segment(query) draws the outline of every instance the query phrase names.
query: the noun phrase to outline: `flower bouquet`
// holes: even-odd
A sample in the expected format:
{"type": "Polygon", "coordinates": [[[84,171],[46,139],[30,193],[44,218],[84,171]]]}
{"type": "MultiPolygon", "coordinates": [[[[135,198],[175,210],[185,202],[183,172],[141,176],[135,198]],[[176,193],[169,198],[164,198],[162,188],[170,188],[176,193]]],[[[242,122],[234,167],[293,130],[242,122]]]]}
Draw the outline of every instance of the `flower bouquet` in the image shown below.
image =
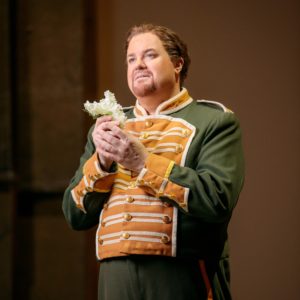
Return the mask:
{"type": "Polygon", "coordinates": [[[84,111],[88,112],[94,119],[96,119],[101,116],[107,115],[111,115],[112,116],[114,120],[116,120],[120,122],[120,126],[123,127],[125,122],[127,118],[120,104],[118,104],[114,94],[108,90],[104,92],[104,94],[105,98],[102,99],[97,102],[97,101],[92,102],[86,101],[84,104],[84,111]]]}

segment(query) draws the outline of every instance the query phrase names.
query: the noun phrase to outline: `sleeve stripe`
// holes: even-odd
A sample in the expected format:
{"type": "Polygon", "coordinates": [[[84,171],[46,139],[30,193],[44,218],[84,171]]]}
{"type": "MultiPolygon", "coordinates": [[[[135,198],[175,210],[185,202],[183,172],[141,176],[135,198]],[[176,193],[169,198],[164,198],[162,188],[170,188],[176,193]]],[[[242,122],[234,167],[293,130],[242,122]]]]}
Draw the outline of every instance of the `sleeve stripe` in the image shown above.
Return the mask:
{"type": "Polygon", "coordinates": [[[176,162],[172,161],[169,163],[169,165],[166,170],[164,177],[165,178],[169,178],[171,172],[175,163],[176,162]]]}

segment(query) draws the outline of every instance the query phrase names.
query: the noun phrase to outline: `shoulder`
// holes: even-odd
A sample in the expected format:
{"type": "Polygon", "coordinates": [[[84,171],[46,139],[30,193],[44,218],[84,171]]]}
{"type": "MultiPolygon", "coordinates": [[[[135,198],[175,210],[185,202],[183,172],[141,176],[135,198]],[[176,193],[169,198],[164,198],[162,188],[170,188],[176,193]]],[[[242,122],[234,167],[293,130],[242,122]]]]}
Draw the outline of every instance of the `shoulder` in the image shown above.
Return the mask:
{"type": "Polygon", "coordinates": [[[208,122],[215,119],[221,118],[228,115],[233,115],[233,112],[229,109],[223,104],[221,102],[210,100],[200,99],[202,100],[195,100],[193,101],[191,107],[190,105],[189,113],[195,118],[205,120],[208,122]]]}
{"type": "Polygon", "coordinates": [[[207,100],[201,99],[203,100],[194,100],[187,112],[184,113],[183,116],[188,122],[199,128],[213,128],[217,126],[222,126],[222,124],[239,123],[234,113],[223,104],[220,102],[211,100],[207,100]]]}
{"type": "Polygon", "coordinates": [[[222,127],[223,129],[228,128],[237,128],[240,126],[239,121],[237,117],[233,111],[228,108],[223,104],[221,102],[210,100],[201,99],[196,101],[197,102],[197,106],[200,106],[203,113],[202,114],[203,117],[206,118],[208,128],[212,129],[216,129],[219,131],[222,127]]]}
{"type": "Polygon", "coordinates": [[[203,106],[218,110],[219,111],[232,113],[232,111],[225,106],[225,105],[220,102],[212,100],[200,99],[202,100],[196,100],[197,104],[203,106]]]}

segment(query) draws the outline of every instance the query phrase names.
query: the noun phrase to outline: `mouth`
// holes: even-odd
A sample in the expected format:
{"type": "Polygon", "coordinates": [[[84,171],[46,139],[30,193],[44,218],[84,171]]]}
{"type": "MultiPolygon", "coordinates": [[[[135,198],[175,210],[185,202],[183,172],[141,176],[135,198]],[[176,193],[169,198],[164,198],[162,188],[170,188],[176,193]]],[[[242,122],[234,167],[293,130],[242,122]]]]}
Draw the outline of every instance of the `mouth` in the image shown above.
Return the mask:
{"type": "Polygon", "coordinates": [[[150,74],[146,73],[140,73],[136,75],[135,74],[134,80],[136,80],[145,79],[150,77],[150,74]]]}

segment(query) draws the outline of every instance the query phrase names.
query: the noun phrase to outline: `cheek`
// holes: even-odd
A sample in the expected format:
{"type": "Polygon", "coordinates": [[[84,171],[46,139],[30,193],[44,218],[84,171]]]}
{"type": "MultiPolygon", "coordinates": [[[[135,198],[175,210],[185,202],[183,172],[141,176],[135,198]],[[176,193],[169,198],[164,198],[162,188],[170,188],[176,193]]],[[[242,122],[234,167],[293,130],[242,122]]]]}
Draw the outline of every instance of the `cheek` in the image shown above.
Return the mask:
{"type": "Polygon", "coordinates": [[[172,67],[168,64],[164,63],[157,64],[153,65],[151,69],[152,73],[155,77],[160,78],[168,77],[172,71],[172,67]]]}
{"type": "Polygon", "coordinates": [[[127,72],[127,79],[129,77],[130,71],[130,67],[127,66],[127,70],[126,68],[127,72]]]}
{"type": "Polygon", "coordinates": [[[172,73],[170,69],[166,68],[158,68],[160,69],[156,69],[154,73],[153,71],[153,77],[158,80],[160,81],[160,80],[164,81],[169,79],[172,73]]]}
{"type": "Polygon", "coordinates": [[[129,68],[127,68],[127,81],[129,86],[131,86],[132,82],[132,79],[131,72],[129,68]]]}

